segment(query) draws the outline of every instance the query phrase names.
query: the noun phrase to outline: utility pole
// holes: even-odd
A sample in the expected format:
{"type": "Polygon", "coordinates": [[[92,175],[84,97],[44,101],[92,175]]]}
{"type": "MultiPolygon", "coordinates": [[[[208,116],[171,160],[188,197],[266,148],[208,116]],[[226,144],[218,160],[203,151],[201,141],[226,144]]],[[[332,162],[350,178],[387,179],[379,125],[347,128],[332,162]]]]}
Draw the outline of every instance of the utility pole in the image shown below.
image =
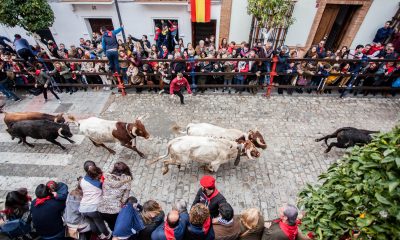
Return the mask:
{"type": "MultiPolygon", "coordinates": [[[[120,13],[118,2],[118,0],[114,0],[116,9],[119,22],[120,26],[122,26],[123,25],[122,20],[120,13]]],[[[126,42],[125,32],[123,28],[122,30],[122,34],[124,43],[126,42]]]]}

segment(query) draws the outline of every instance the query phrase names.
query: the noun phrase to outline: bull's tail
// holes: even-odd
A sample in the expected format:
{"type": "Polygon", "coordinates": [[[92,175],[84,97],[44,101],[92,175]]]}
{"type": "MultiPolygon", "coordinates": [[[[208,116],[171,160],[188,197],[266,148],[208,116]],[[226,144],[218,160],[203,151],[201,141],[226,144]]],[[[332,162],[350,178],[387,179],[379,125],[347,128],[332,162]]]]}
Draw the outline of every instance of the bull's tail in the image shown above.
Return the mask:
{"type": "Polygon", "coordinates": [[[181,127],[175,123],[171,128],[171,131],[176,134],[187,134],[186,128],[185,131],[181,131],[181,127]]]}
{"type": "Polygon", "coordinates": [[[68,120],[69,118],[70,122],[74,122],[73,123],[77,125],[75,126],[78,126],[79,128],[80,124],[76,119],[74,116],[70,115],[68,115],[68,120]]]}
{"type": "Polygon", "coordinates": [[[155,163],[164,158],[168,157],[169,155],[169,146],[167,149],[167,153],[164,155],[158,157],[152,160],[148,163],[150,165],[155,163]]]}

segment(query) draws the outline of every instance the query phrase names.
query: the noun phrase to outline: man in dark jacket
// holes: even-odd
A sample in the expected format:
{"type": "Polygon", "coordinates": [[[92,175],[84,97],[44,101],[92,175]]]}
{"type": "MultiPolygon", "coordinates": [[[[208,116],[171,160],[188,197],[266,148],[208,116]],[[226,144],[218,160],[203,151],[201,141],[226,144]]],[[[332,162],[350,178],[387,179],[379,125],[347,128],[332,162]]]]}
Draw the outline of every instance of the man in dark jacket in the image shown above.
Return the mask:
{"type": "Polygon", "coordinates": [[[219,205],[226,202],[226,200],[224,196],[216,189],[215,184],[215,179],[211,176],[206,175],[201,178],[200,182],[201,188],[199,189],[192,205],[192,209],[195,204],[199,203],[203,203],[208,208],[210,212],[211,218],[216,218],[219,214],[219,205]]]}
{"type": "Polygon", "coordinates": [[[179,212],[176,210],[172,210],[172,211],[168,213],[165,223],[158,226],[156,230],[152,233],[151,238],[153,240],[168,240],[170,239],[181,240],[184,238],[186,227],[188,223],[188,219],[182,218],[180,216],[179,212]]]}
{"type": "Polygon", "coordinates": [[[118,59],[118,42],[116,38],[116,35],[123,30],[123,26],[115,30],[111,31],[108,31],[105,26],[101,27],[100,31],[102,35],[102,46],[107,58],[108,58],[111,72],[115,72],[120,73],[120,69],[118,59]]]}
{"type": "Polygon", "coordinates": [[[383,43],[385,42],[387,38],[389,38],[394,31],[394,29],[389,26],[393,23],[391,21],[387,21],[384,26],[384,27],[378,29],[378,30],[373,40],[373,42],[378,43],[378,42],[383,43]]]}
{"type": "Polygon", "coordinates": [[[65,200],[56,200],[53,196],[48,187],[44,184],[40,184],[35,190],[35,194],[37,198],[32,201],[31,206],[32,221],[37,233],[43,238],[50,239],[63,239],[65,232],[64,225],[62,217],[65,206],[65,200]]]}
{"type": "Polygon", "coordinates": [[[12,43],[11,40],[4,36],[0,36],[0,45],[3,46],[3,47],[5,51],[6,52],[15,53],[15,52],[12,47],[8,44],[6,42],[12,43]]]}

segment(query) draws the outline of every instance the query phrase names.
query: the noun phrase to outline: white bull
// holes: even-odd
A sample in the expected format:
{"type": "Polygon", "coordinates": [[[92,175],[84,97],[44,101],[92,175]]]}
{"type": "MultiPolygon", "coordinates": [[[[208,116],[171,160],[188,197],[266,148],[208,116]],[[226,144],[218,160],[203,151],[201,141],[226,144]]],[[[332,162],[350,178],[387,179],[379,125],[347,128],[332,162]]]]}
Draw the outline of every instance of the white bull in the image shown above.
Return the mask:
{"type": "Polygon", "coordinates": [[[150,163],[154,163],[169,156],[170,158],[164,161],[163,168],[163,174],[166,174],[169,170],[168,165],[177,165],[179,169],[181,165],[187,165],[193,161],[199,162],[207,165],[208,170],[216,172],[220,165],[231,161],[235,161],[233,165],[237,166],[240,160],[240,156],[242,153],[246,154],[249,159],[253,159],[252,156],[260,157],[260,154],[252,142],[248,140],[242,143],[238,143],[234,141],[229,140],[198,136],[183,136],[174,139],[168,142],[166,154],[155,159],[150,163]]]}
{"type": "Polygon", "coordinates": [[[184,131],[181,131],[181,128],[177,125],[173,126],[172,129],[175,133],[185,134],[189,136],[200,136],[216,138],[225,139],[238,142],[248,140],[252,141],[255,146],[259,148],[266,149],[267,146],[265,142],[263,137],[259,131],[255,130],[251,130],[247,133],[237,129],[229,129],[220,127],[212,124],[206,123],[189,123],[186,127],[184,131]]]}

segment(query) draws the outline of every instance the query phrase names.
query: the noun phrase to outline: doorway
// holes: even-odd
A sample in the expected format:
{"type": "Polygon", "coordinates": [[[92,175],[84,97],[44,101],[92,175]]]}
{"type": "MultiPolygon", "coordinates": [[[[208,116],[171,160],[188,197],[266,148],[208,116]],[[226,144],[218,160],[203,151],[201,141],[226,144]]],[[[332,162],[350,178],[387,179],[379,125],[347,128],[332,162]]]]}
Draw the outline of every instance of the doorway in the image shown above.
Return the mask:
{"type": "Polygon", "coordinates": [[[102,26],[104,26],[110,31],[114,30],[114,25],[113,27],[112,19],[108,18],[89,18],[88,21],[90,25],[91,29],[92,32],[96,32],[99,33],[102,26]]]}
{"type": "Polygon", "coordinates": [[[326,45],[325,45],[327,49],[335,50],[341,47],[342,42],[344,37],[348,33],[349,27],[352,23],[354,19],[355,13],[360,9],[361,5],[347,5],[331,4],[327,4],[313,40],[313,45],[318,44],[321,40],[326,39],[326,45]]]}
{"type": "Polygon", "coordinates": [[[202,23],[192,22],[192,43],[194,48],[198,43],[201,40],[205,40],[205,38],[209,38],[212,35],[216,36],[216,20],[210,20],[210,22],[206,23],[202,23]]]}
{"type": "Polygon", "coordinates": [[[54,38],[49,28],[45,28],[47,29],[42,29],[35,32],[40,36],[41,40],[42,41],[47,42],[49,40],[53,40],[51,41],[55,42],[54,38]]]}

